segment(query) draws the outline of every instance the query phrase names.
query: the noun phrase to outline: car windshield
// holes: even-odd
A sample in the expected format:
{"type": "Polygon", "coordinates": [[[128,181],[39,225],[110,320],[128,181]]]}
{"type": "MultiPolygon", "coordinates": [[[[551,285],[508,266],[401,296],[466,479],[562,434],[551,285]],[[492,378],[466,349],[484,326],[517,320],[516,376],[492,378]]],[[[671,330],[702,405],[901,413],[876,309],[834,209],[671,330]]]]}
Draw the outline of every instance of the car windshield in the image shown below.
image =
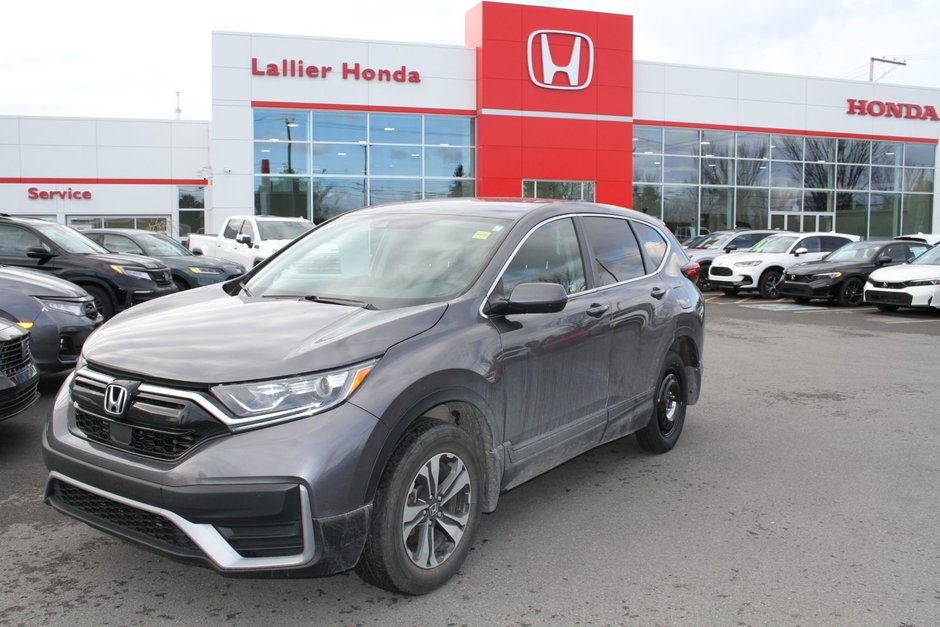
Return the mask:
{"type": "Polygon", "coordinates": [[[144,250],[146,255],[156,257],[185,256],[192,256],[192,253],[176,241],[164,234],[158,233],[147,233],[135,236],[135,240],[144,250]]]}
{"type": "Polygon", "coordinates": [[[753,246],[750,250],[751,252],[768,253],[783,253],[787,252],[791,245],[796,242],[799,236],[773,235],[762,240],[753,246]]]}
{"type": "Polygon", "coordinates": [[[940,265],[940,246],[935,246],[922,254],[912,261],[911,264],[930,265],[940,265]]]}
{"type": "Polygon", "coordinates": [[[350,301],[354,304],[386,309],[444,301],[456,296],[467,289],[504,236],[509,221],[439,214],[359,214],[347,215],[324,224],[292,246],[253,275],[245,286],[251,296],[304,298],[323,301],[350,301]]]}
{"type": "Polygon", "coordinates": [[[258,224],[261,240],[291,240],[303,234],[312,229],[314,225],[308,221],[290,220],[258,220],[258,224]]]}
{"type": "Polygon", "coordinates": [[[696,245],[695,248],[702,249],[718,249],[723,248],[726,243],[732,236],[732,234],[722,233],[724,234],[713,234],[709,236],[704,240],[696,245]]]}
{"type": "Polygon", "coordinates": [[[845,245],[833,252],[824,259],[828,261],[853,262],[868,262],[873,261],[879,252],[884,248],[884,244],[878,243],[860,242],[845,245]]]}
{"type": "Polygon", "coordinates": [[[54,223],[33,224],[36,230],[53,242],[60,248],[71,254],[105,254],[109,251],[72,228],[54,223]]]}

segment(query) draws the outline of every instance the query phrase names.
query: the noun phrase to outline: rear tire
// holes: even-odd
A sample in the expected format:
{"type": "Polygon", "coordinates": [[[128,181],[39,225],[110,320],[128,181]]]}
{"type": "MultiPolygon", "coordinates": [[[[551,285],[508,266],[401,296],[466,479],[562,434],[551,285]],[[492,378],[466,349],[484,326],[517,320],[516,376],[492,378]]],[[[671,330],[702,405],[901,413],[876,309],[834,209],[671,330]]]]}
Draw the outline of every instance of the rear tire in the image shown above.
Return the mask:
{"type": "Polygon", "coordinates": [[[114,314],[114,305],[108,292],[102,288],[95,286],[82,286],[88,294],[92,296],[99,311],[105,320],[110,319],[114,314]]]}
{"type": "Polygon", "coordinates": [[[765,299],[776,299],[780,298],[779,285],[782,277],[782,273],[776,270],[766,270],[760,278],[758,285],[761,297],[765,299]]]}
{"type": "Polygon", "coordinates": [[[898,307],[897,305],[881,304],[875,304],[879,311],[884,312],[893,312],[897,311],[898,307]]]}
{"type": "Polygon", "coordinates": [[[853,277],[845,280],[839,291],[838,300],[840,305],[844,307],[855,307],[864,303],[864,283],[858,277],[853,277]]]}
{"type": "Polygon", "coordinates": [[[482,498],[482,474],[477,445],[465,431],[450,423],[437,422],[419,425],[404,438],[393,455],[379,484],[367,541],[356,570],[366,582],[391,591],[414,595],[424,594],[441,586],[456,573],[470,550],[479,522],[482,498]]]}
{"type": "Polygon", "coordinates": [[[647,452],[657,454],[665,453],[673,448],[681,435],[687,408],[687,389],[684,371],[684,363],[678,353],[670,352],[666,358],[656,391],[653,410],[649,423],[636,434],[639,445],[647,452]]]}

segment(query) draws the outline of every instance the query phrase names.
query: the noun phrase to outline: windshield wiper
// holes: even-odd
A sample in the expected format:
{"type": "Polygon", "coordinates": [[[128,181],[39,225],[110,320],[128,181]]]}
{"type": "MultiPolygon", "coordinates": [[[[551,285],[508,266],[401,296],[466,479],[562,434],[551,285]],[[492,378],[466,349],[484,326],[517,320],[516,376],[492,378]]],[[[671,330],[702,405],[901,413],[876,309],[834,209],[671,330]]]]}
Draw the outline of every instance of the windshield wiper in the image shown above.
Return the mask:
{"type": "Polygon", "coordinates": [[[303,300],[320,303],[329,304],[335,304],[339,305],[360,307],[369,310],[378,310],[375,306],[370,303],[358,300],[333,297],[329,297],[313,295],[302,296],[303,300]]]}

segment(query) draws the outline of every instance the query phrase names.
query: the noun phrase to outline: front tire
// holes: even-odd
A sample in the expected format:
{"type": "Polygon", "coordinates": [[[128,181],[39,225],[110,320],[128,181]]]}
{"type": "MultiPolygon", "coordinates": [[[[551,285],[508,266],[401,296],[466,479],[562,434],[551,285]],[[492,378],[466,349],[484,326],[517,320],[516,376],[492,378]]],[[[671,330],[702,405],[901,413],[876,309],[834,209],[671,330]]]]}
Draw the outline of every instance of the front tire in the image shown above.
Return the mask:
{"type": "Polygon", "coordinates": [[[679,439],[684,423],[687,407],[686,384],[683,361],[677,353],[670,351],[665,361],[654,400],[654,408],[649,422],[646,427],[637,432],[638,443],[645,451],[656,454],[664,453],[672,449],[679,439]]]}
{"type": "Polygon", "coordinates": [[[765,299],[776,299],[780,298],[779,285],[782,277],[782,273],[776,270],[767,270],[760,278],[758,286],[761,297],[765,299]]]}
{"type": "Polygon", "coordinates": [[[864,301],[864,283],[858,278],[854,277],[845,280],[839,291],[838,300],[840,305],[844,307],[855,307],[861,305],[864,301]]]}
{"type": "Polygon", "coordinates": [[[482,497],[482,474],[477,445],[465,431],[450,423],[427,423],[418,426],[405,437],[392,457],[378,488],[368,537],[356,571],[367,582],[390,591],[416,595],[424,594],[441,586],[456,573],[470,550],[479,522],[482,497]]]}

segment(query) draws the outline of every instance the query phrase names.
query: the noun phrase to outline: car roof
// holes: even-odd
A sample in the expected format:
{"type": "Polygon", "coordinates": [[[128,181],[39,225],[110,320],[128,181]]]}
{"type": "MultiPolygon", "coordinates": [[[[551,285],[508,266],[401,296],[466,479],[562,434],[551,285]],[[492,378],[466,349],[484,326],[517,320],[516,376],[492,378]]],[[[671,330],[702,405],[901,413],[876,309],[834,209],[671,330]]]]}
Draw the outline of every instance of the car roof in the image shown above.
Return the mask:
{"type": "Polygon", "coordinates": [[[109,233],[130,235],[159,234],[166,235],[166,233],[162,231],[151,231],[144,229],[111,228],[110,228],[92,228],[88,229],[80,229],[80,233],[109,233]]]}
{"type": "Polygon", "coordinates": [[[430,214],[441,213],[474,217],[517,221],[529,215],[540,214],[546,217],[571,213],[598,213],[616,216],[627,216],[647,221],[652,224],[662,225],[661,221],[654,217],[634,210],[612,205],[583,201],[559,200],[550,199],[460,198],[458,199],[439,199],[371,206],[355,210],[356,213],[368,214],[373,213],[397,213],[430,214]]]}

